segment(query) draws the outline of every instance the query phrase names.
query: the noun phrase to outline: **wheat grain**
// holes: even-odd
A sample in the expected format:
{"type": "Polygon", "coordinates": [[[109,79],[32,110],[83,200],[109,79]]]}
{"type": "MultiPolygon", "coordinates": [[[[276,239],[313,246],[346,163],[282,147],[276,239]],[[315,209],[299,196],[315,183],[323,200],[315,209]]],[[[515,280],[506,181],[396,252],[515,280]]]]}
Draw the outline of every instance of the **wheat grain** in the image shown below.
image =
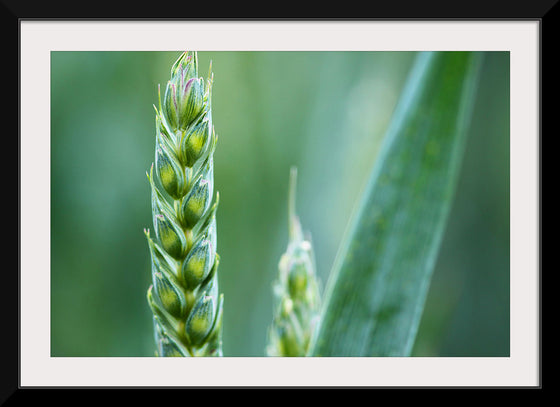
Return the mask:
{"type": "Polygon", "coordinates": [[[171,76],[166,87],[162,103],[161,92],[156,110],[156,138],[155,161],[147,175],[151,190],[152,215],[155,239],[146,228],[145,233],[150,251],[152,283],[148,289],[147,298],[153,314],[156,356],[222,356],[222,326],[223,296],[218,289],[218,274],[219,256],[217,252],[216,212],[219,200],[219,193],[212,204],[214,187],[213,156],[217,140],[212,121],[211,98],[213,75],[210,69],[207,81],[198,76],[198,58],[196,52],[183,52],[172,67],[171,76]]]}
{"type": "Polygon", "coordinates": [[[266,351],[268,356],[306,356],[312,336],[318,325],[319,317],[320,297],[313,250],[309,234],[305,237],[295,210],[295,202],[297,170],[294,166],[290,171],[289,210],[289,240],[287,248],[280,259],[278,277],[273,286],[275,298],[273,320],[269,332],[268,342],[266,351]]]}

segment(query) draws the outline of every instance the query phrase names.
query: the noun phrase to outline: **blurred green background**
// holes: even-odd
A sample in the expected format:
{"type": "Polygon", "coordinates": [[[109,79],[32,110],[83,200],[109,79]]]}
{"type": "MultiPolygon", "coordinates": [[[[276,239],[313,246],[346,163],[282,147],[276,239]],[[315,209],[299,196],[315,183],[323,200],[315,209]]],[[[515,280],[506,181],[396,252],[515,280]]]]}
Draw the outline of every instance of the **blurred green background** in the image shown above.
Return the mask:
{"type": "MultiPolygon", "coordinates": [[[[215,156],[215,185],[220,194],[218,221],[219,283],[224,296],[224,356],[264,356],[267,332],[272,314],[272,284],[287,241],[287,190],[290,165],[298,166],[297,209],[305,229],[311,232],[316,253],[319,279],[325,285],[342,236],[365,183],[416,53],[412,52],[199,52],[199,70],[205,78],[211,60],[214,74],[213,117],[219,140],[215,156]]],[[[51,52],[51,356],[153,356],[154,348],[151,315],[145,296],[150,282],[150,259],[143,228],[152,228],[150,194],[146,173],[154,159],[155,111],[158,84],[165,85],[178,52],[51,52]]],[[[480,85],[459,182],[412,356],[509,356],[509,52],[486,52],[480,85]]]]}

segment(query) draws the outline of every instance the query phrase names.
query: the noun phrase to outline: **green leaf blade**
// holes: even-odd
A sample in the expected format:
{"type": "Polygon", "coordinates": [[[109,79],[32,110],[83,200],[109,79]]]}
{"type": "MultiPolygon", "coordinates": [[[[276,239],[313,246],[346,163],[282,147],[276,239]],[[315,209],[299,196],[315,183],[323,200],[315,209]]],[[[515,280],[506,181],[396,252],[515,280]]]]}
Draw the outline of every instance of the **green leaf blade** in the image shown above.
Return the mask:
{"type": "Polygon", "coordinates": [[[458,171],[461,162],[466,131],[470,118],[477,83],[481,54],[469,52],[427,52],[419,54],[397,107],[359,208],[335,262],[325,295],[321,321],[310,356],[408,356],[412,349],[453,195],[458,171]]]}

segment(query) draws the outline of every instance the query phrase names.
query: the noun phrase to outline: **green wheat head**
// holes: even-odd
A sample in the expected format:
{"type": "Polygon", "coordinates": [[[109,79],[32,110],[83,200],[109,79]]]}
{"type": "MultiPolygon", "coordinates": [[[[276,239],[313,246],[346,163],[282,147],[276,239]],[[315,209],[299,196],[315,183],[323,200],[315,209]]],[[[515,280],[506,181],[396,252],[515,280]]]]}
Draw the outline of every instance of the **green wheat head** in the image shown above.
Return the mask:
{"type": "Polygon", "coordinates": [[[152,214],[155,239],[150,236],[149,230],[145,230],[151,256],[152,283],[147,294],[153,317],[157,356],[222,356],[222,314],[223,298],[218,289],[218,266],[216,216],[219,194],[213,204],[213,155],[217,141],[212,122],[211,101],[212,79],[211,67],[206,81],[198,75],[197,52],[184,52],[172,66],[170,79],[167,84],[162,102],[159,91],[159,108],[155,107],[156,113],[156,128],[155,161],[147,175],[151,189],[152,214]]]}
{"type": "Polygon", "coordinates": [[[304,235],[300,222],[295,210],[295,197],[297,170],[293,167],[290,174],[289,211],[289,240],[287,248],[279,262],[279,272],[278,277],[273,286],[275,298],[273,321],[269,331],[269,341],[267,347],[267,356],[285,356],[289,357],[306,356],[308,352],[311,339],[314,334],[319,321],[320,296],[316,276],[314,255],[310,237],[304,235]]]}

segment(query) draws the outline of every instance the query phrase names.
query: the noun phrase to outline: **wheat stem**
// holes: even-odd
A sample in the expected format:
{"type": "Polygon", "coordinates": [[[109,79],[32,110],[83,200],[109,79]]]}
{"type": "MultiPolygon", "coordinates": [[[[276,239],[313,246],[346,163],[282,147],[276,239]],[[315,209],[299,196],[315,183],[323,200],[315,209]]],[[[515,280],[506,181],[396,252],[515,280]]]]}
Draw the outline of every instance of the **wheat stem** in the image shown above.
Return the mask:
{"type": "Polygon", "coordinates": [[[173,65],[163,98],[158,86],[158,107],[154,106],[156,111],[156,134],[155,161],[147,175],[151,189],[152,214],[155,238],[151,238],[149,230],[145,229],[151,256],[152,283],[148,290],[148,302],[153,313],[156,356],[222,356],[222,320],[223,298],[218,289],[218,271],[219,257],[217,250],[216,212],[219,200],[218,192],[213,204],[214,177],[213,172],[213,156],[217,140],[212,122],[211,97],[213,75],[210,70],[207,81],[198,76],[198,58],[196,52],[183,52],[173,65]]]}
{"type": "Polygon", "coordinates": [[[273,286],[275,298],[273,321],[269,331],[268,345],[266,350],[268,356],[307,356],[311,339],[318,325],[320,298],[313,249],[309,235],[304,236],[299,219],[296,214],[296,193],[297,169],[292,167],[290,173],[290,179],[288,199],[288,222],[289,240],[287,248],[280,260],[278,277],[273,286]]]}

